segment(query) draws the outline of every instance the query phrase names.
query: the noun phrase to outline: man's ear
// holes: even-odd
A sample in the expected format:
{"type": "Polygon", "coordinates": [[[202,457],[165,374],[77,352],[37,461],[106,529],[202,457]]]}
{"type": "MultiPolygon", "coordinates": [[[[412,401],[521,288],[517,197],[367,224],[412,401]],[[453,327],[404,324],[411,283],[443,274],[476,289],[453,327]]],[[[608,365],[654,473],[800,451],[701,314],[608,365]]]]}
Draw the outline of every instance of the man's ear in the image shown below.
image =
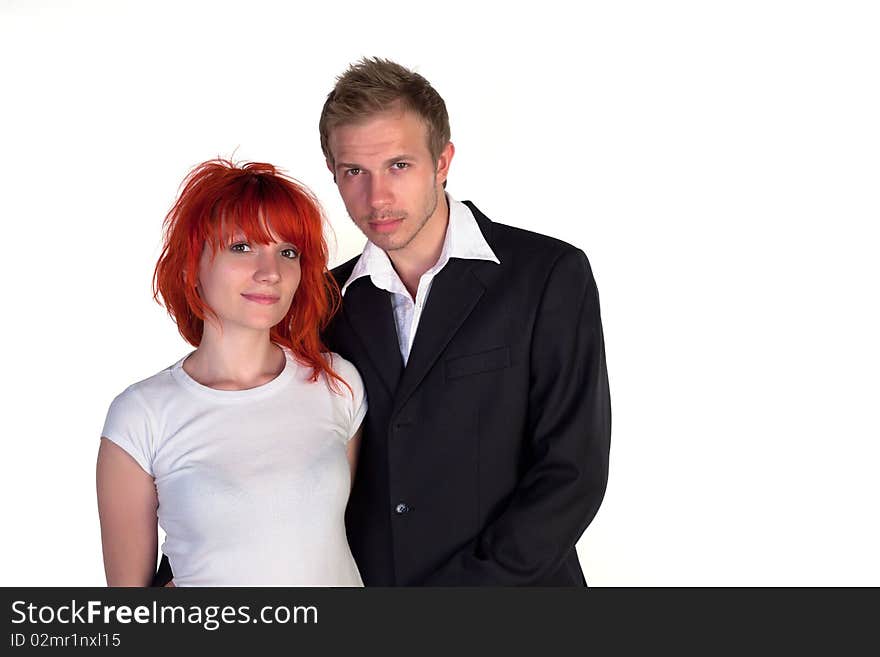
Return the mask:
{"type": "Polygon", "coordinates": [[[455,150],[454,146],[452,142],[448,142],[439,155],[437,161],[437,165],[436,176],[437,182],[443,184],[446,180],[448,176],[451,163],[454,156],[455,150]]]}
{"type": "Polygon", "coordinates": [[[331,173],[333,176],[333,180],[335,184],[336,182],[336,178],[335,169],[334,165],[329,158],[325,158],[325,162],[328,169],[331,173]]]}

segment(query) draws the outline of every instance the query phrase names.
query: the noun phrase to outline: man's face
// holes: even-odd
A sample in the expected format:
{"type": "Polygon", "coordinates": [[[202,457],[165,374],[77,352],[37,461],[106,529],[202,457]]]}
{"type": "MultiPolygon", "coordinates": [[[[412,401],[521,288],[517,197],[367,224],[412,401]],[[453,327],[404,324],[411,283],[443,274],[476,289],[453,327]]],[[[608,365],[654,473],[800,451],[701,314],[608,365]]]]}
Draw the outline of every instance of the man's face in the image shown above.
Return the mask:
{"type": "Polygon", "coordinates": [[[435,245],[419,243],[432,238],[434,231],[424,230],[426,226],[445,225],[446,218],[438,210],[438,203],[454,149],[449,143],[435,164],[428,148],[427,127],[417,115],[409,111],[394,109],[373,116],[361,122],[335,127],[329,137],[329,147],[336,163],[328,162],[349,215],[371,242],[386,251],[430,249],[435,245]]]}

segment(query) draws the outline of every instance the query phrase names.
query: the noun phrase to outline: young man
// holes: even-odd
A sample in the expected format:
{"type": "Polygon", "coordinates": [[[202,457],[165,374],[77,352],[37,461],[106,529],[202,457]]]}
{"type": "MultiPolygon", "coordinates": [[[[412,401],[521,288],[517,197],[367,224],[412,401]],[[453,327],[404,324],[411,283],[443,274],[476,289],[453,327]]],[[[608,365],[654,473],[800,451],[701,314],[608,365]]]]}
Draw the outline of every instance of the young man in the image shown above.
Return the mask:
{"type": "Polygon", "coordinates": [[[387,60],[365,59],[349,68],[338,80],[324,106],[319,125],[323,152],[350,216],[369,240],[362,254],[332,271],[343,291],[343,307],[325,333],[328,346],[356,364],[365,383],[369,405],[357,471],[346,515],[348,539],[366,585],[585,585],[574,545],[598,510],[606,488],[610,431],[610,406],[598,296],[587,258],[581,251],[559,240],[492,222],[470,202],[460,203],[443,192],[454,153],[444,101],[423,77],[387,60]]]}
{"type": "MultiPolygon", "coordinates": [[[[443,192],[454,153],[444,101],[423,77],[387,60],[365,59],[349,68],[338,80],[324,106],[319,125],[322,149],[350,216],[369,240],[362,254],[332,271],[343,292],[343,306],[323,335],[329,347],[356,365],[365,384],[368,403],[357,470],[346,514],[347,535],[365,585],[371,586],[416,585],[585,585],[574,545],[598,510],[606,488],[610,432],[610,405],[598,295],[584,252],[559,240],[492,222],[470,202],[460,203],[443,192]]],[[[156,582],[171,579],[165,559],[156,582]]]]}

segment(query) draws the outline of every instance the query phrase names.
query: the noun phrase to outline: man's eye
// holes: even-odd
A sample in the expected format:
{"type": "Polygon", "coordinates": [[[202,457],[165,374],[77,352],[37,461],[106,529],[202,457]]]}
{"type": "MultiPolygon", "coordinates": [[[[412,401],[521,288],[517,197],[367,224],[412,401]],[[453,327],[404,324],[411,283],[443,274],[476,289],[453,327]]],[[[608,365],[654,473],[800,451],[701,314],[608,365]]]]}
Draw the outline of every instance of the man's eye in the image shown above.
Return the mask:
{"type": "Polygon", "coordinates": [[[239,242],[231,245],[230,247],[230,251],[242,253],[251,251],[251,247],[247,243],[243,242],[239,242]]]}
{"type": "Polygon", "coordinates": [[[345,172],[347,176],[354,176],[358,175],[361,171],[359,168],[351,168],[346,170],[346,172],[345,172]]]}
{"type": "Polygon", "coordinates": [[[405,162],[395,162],[392,166],[396,169],[400,170],[408,168],[410,166],[409,163],[405,162]]]}
{"type": "Polygon", "coordinates": [[[299,254],[297,250],[293,248],[282,249],[281,253],[283,257],[291,259],[296,259],[299,254]]]}

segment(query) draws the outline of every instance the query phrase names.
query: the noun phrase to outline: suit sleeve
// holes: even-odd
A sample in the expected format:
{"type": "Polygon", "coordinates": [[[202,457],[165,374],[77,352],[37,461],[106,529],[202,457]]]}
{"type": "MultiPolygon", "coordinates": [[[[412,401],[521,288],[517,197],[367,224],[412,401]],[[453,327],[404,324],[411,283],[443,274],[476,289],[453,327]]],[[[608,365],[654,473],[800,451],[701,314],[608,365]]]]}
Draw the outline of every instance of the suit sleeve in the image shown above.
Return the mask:
{"type": "Polygon", "coordinates": [[[611,423],[609,391],[597,289],[585,254],[574,248],[556,259],[540,300],[532,338],[530,358],[531,373],[526,441],[530,443],[528,465],[506,509],[473,540],[425,580],[424,585],[503,586],[540,584],[556,572],[596,514],[604,495],[607,481],[611,423]]]}

